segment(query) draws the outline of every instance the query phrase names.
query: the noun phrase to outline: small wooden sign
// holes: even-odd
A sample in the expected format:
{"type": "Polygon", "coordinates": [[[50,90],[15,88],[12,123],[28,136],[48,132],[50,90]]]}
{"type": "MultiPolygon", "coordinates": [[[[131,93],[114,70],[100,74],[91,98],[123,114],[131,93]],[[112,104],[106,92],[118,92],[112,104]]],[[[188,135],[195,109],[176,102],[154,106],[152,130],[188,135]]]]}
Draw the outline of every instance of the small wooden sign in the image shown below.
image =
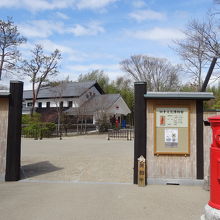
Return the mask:
{"type": "Polygon", "coordinates": [[[138,186],[142,186],[142,187],[146,185],[145,181],[146,175],[146,161],[144,157],[142,156],[141,155],[138,159],[138,186]]]}

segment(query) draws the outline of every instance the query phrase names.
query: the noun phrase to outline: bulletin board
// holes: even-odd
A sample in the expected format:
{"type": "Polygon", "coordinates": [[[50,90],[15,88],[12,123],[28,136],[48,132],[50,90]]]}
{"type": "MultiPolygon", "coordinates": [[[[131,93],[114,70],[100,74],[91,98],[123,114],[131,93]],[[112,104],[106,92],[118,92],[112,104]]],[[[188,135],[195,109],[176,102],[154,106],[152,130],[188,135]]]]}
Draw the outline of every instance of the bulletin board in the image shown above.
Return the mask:
{"type": "Polygon", "coordinates": [[[157,155],[163,154],[164,155],[190,155],[190,125],[189,127],[190,121],[190,110],[189,106],[183,106],[177,105],[179,106],[156,105],[154,108],[154,117],[155,121],[154,126],[154,131],[155,136],[154,143],[154,154],[157,155]]]}

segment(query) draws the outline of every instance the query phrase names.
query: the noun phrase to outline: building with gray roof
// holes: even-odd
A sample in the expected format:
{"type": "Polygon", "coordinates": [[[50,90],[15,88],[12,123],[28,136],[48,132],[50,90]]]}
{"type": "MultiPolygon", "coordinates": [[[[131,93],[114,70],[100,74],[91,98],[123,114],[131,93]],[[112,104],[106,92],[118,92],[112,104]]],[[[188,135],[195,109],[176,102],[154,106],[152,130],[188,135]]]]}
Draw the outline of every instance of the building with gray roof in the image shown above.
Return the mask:
{"type": "MultiPolygon", "coordinates": [[[[94,124],[98,120],[101,114],[106,113],[109,118],[115,115],[119,117],[122,115],[126,115],[130,113],[130,110],[120,94],[104,94],[104,92],[100,86],[96,81],[88,81],[86,82],[70,82],[66,83],[59,88],[59,86],[50,86],[42,87],[39,92],[35,106],[36,111],[41,113],[52,112],[51,110],[61,107],[63,111],[66,115],[73,116],[85,115],[91,117],[94,124]]],[[[23,107],[23,114],[28,114],[32,106],[32,90],[25,90],[23,94],[23,100],[24,98],[23,107]]],[[[47,118],[51,118],[48,114],[47,118]]]]}

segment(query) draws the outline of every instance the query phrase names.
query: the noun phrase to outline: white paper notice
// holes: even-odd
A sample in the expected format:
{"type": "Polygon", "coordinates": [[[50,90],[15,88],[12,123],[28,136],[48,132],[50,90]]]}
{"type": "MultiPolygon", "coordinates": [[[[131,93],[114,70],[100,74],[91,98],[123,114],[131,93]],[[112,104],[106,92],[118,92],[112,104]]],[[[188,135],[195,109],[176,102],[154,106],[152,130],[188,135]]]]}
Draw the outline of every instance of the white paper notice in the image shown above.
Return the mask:
{"type": "Polygon", "coordinates": [[[189,112],[188,108],[179,108],[175,107],[171,108],[163,107],[165,108],[160,107],[162,108],[156,108],[156,126],[158,127],[162,127],[166,128],[171,127],[188,127],[188,116],[189,112]]]}
{"type": "Polygon", "coordinates": [[[165,128],[165,147],[172,147],[174,148],[178,146],[178,128],[169,129],[165,128]]]}

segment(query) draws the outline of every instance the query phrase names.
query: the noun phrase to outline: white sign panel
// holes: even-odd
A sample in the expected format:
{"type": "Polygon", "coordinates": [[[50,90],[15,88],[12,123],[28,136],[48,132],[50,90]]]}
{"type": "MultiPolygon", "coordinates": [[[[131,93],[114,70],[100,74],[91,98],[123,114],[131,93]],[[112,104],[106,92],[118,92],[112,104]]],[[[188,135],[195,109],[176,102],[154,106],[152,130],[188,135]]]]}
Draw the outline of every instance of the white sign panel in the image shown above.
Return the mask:
{"type": "Polygon", "coordinates": [[[162,107],[160,108],[156,108],[156,127],[165,127],[163,128],[170,127],[188,127],[188,116],[189,112],[188,108],[184,108],[172,107],[168,108],[166,107],[162,107]]]}
{"type": "Polygon", "coordinates": [[[178,145],[178,128],[169,129],[165,128],[165,147],[177,147],[178,145]]]}

